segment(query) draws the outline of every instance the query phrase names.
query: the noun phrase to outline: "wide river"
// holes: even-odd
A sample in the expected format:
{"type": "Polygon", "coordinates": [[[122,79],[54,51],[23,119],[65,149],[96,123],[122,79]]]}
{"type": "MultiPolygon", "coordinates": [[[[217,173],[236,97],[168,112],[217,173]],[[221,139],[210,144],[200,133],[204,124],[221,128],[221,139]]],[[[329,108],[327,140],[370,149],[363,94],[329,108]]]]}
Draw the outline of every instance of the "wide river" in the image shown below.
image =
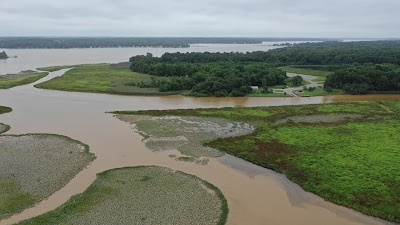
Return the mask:
{"type": "MultiPolygon", "coordinates": [[[[54,209],[64,203],[72,196],[85,190],[94,180],[97,173],[113,168],[143,165],[154,165],[167,167],[195,175],[212,183],[222,190],[228,201],[229,209],[228,224],[243,225],[269,224],[274,225],[299,225],[322,224],[326,225],[363,224],[390,224],[390,223],[364,215],[353,210],[330,203],[313,194],[306,192],[282,175],[228,155],[210,160],[209,165],[197,165],[193,163],[179,162],[167,156],[172,152],[153,152],[147,149],[141,141],[142,137],[134,131],[132,125],[123,122],[104,112],[118,110],[132,110],[223,107],[228,106],[266,106],[328,103],[338,101],[360,101],[369,100],[400,99],[399,95],[340,96],[301,98],[200,98],[176,96],[158,97],[122,96],[115,95],[65,92],[37,89],[31,84],[7,90],[0,90],[0,105],[12,107],[14,112],[0,116],[0,122],[8,124],[12,127],[8,134],[45,133],[62,134],[81,141],[89,145],[91,150],[98,157],[93,163],[75,177],[70,183],[50,197],[37,205],[7,220],[0,221],[1,225],[10,224],[39,215],[54,209]]],[[[60,61],[46,64],[38,59],[36,64],[15,66],[16,70],[31,69],[38,66],[70,64],[78,63],[80,55],[75,55],[77,61],[60,61]]],[[[70,50],[17,50],[22,55],[34,52],[51,51],[56,55],[70,50]]],[[[126,57],[103,61],[103,56],[90,62],[111,62],[126,61],[126,57]]],[[[66,70],[51,73],[40,82],[62,75],[66,70]]],[[[127,49],[111,49],[116,52],[121,51],[126,54],[127,49]]],[[[83,54],[87,50],[74,50],[83,54]]],[[[211,51],[208,47],[202,51],[211,51]]],[[[252,47],[257,49],[265,46],[252,47]]],[[[58,55],[59,59],[64,57],[58,55]]]]}

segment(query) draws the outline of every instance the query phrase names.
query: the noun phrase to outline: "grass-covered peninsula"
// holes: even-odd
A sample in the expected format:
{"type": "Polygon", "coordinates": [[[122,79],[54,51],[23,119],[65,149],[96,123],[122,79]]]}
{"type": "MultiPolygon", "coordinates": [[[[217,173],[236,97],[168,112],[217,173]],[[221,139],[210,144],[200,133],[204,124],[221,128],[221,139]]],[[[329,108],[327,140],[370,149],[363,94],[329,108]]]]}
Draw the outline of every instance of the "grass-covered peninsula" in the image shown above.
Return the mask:
{"type": "Polygon", "coordinates": [[[44,68],[39,68],[39,70],[48,71],[54,71],[67,68],[73,68],[60,77],[57,77],[49,81],[35,85],[35,87],[45,89],[68,91],[102,93],[136,95],[167,95],[181,93],[179,92],[160,92],[158,88],[149,87],[152,82],[157,82],[160,80],[168,80],[172,78],[164,78],[133,72],[124,66],[117,64],[89,64],[88,65],[60,66],[44,68]]]}
{"type": "Polygon", "coordinates": [[[105,225],[112,224],[140,224],[144,225],[159,224],[222,225],[226,223],[228,211],[227,201],[219,189],[213,185],[195,176],[161,167],[129,167],[106,171],[97,175],[97,179],[84,193],[76,195],[63,205],[53,211],[32,219],[21,222],[20,225],[91,224],[105,225]]]}
{"type": "Polygon", "coordinates": [[[165,116],[171,115],[180,116],[214,117],[249,123],[257,127],[255,132],[244,136],[219,139],[206,143],[206,146],[212,147],[262,166],[281,172],[308,191],[314,192],[329,201],[355,209],[363,213],[396,222],[400,222],[400,169],[400,138],[398,134],[400,130],[400,101],[379,102],[342,103],[313,105],[270,107],[206,109],[151,111],[138,111],[116,112],[118,114],[130,115],[165,116]]]}
{"type": "Polygon", "coordinates": [[[48,74],[49,73],[45,72],[24,71],[23,72],[16,74],[11,74],[0,76],[0,89],[7,89],[12,88],[18,86],[29,84],[35,82],[44,77],[48,75],[48,74]]]}

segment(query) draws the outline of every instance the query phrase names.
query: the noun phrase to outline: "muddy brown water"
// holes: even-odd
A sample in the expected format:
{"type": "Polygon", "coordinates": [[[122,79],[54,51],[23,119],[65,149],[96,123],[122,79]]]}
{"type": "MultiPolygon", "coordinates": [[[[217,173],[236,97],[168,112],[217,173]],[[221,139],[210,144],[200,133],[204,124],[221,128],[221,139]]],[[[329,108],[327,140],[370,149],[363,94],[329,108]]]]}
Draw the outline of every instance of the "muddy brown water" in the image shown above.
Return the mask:
{"type": "MultiPolygon", "coordinates": [[[[400,95],[340,96],[296,98],[199,98],[178,96],[156,97],[125,96],[84,93],[74,93],[35,89],[32,84],[7,90],[0,90],[0,105],[10,106],[15,111],[0,116],[0,121],[11,126],[10,134],[41,133],[52,133],[65,135],[88,144],[97,158],[93,163],[75,177],[70,183],[50,197],[32,208],[1,222],[1,225],[12,224],[44,213],[54,209],[64,203],[72,196],[85,190],[95,179],[97,173],[113,168],[143,165],[154,165],[167,167],[195,175],[212,183],[222,190],[228,201],[230,211],[228,218],[228,224],[241,225],[256,225],[260,224],[283,225],[294,224],[298,225],[323,224],[327,225],[360,224],[391,224],[384,221],[364,215],[353,210],[330,203],[313,194],[306,192],[282,175],[229,155],[213,159],[206,166],[177,161],[167,156],[176,152],[166,152],[156,153],[148,150],[142,142],[142,137],[133,131],[133,127],[104,112],[118,110],[174,109],[189,108],[206,108],[232,106],[270,106],[326,103],[338,101],[358,101],[396,99],[400,99],[400,95]]],[[[62,75],[66,70],[51,73],[41,81],[62,75]]]]}

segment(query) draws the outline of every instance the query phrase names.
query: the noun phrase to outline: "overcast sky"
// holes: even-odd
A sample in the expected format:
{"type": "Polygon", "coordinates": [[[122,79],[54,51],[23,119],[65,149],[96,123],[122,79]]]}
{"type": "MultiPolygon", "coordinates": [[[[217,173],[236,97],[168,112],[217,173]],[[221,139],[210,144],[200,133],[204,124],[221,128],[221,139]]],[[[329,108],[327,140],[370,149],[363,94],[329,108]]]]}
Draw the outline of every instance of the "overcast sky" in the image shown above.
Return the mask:
{"type": "Polygon", "coordinates": [[[217,36],[254,37],[334,37],[369,38],[400,38],[400,0],[61,0],[0,0],[0,36],[193,36],[200,37],[217,36]]]}

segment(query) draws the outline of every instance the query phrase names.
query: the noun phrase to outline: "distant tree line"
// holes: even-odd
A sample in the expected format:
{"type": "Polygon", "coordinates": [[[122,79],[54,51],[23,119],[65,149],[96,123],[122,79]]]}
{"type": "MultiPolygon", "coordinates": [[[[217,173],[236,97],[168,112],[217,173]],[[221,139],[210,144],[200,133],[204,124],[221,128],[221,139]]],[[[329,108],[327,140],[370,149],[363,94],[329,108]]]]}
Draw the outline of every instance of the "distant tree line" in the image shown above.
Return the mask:
{"type": "MultiPolygon", "coordinates": [[[[153,87],[157,87],[162,91],[167,91],[190,90],[189,94],[199,96],[243,96],[253,91],[251,86],[256,86],[265,87],[284,84],[284,81],[287,77],[285,72],[275,68],[265,63],[255,62],[234,62],[226,58],[226,61],[219,60],[214,62],[211,60],[199,60],[198,63],[180,61],[168,60],[171,55],[173,59],[175,56],[168,53],[161,57],[154,57],[150,54],[143,56],[135,56],[130,59],[132,71],[165,77],[173,77],[168,80],[161,80],[158,82],[153,82],[153,87]]],[[[182,53],[175,53],[179,55],[182,53]]]]}
{"type": "Polygon", "coordinates": [[[202,43],[219,44],[260,44],[264,41],[295,41],[316,40],[314,39],[307,39],[303,38],[291,39],[267,38],[209,38],[189,37],[185,38],[173,37],[98,37],[21,37],[0,37],[0,48],[95,48],[118,47],[171,47],[175,48],[180,47],[188,47],[192,44],[202,43]]]}
{"type": "Polygon", "coordinates": [[[0,53],[0,59],[7,59],[8,57],[8,56],[5,51],[1,52],[0,53]]]}
{"type": "Polygon", "coordinates": [[[211,53],[207,52],[203,53],[165,53],[158,61],[165,63],[205,63],[225,61],[240,62],[259,62],[268,63],[272,65],[338,65],[358,63],[361,64],[368,63],[381,64],[385,63],[390,64],[400,65],[400,41],[367,41],[365,42],[333,42],[307,43],[295,44],[291,47],[274,49],[266,52],[261,51],[242,53],[237,52],[225,53],[211,53]]]}

